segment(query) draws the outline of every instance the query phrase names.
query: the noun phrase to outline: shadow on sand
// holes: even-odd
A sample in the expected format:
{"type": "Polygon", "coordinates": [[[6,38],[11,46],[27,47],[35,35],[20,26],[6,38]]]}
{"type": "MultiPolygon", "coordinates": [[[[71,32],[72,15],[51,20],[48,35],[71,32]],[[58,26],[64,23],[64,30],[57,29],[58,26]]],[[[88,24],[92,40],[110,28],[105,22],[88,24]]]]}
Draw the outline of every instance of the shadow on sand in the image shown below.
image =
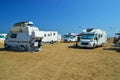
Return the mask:
{"type": "Polygon", "coordinates": [[[103,50],[108,50],[113,51],[120,52],[120,47],[112,47],[110,48],[103,48],[103,50]]]}
{"type": "Polygon", "coordinates": [[[81,48],[79,46],[71,45],[73,46],[68,46],[68,48],[79,49],[81,48]]]}
{"type": "MultiPolygon", "coordinates": [[[[106,48],[103,47],[103,50],[108,50],[113,51],[120,52],[120,47],[116,47],[106,48]]],[[[85,48],[84,46],[84,48],[74,45],[70,46],[68,46],[68,48],[79,49],[90,49],[88,50],[92,49],[93,50],[93,48],[85,48]]],[[[98,47],[94,48],[95,49],[100,47],[98,47]]],[[[102,47],[101,48],[102,50],[102,47]]]]}
{"type": "Polygon", "coordinates": [[[76,46],[75,44],[71,46],[68,46],[68,48],[79,49],[92,49],[94,48],[89,48],[85,47],[81,48],[83,47],[76,46]]]}
{"type": "Polygon", "coordinates": [[[5,51],[16,52],[26,52],[24,51],[23,51],[11,49],[0,48],[0,51],[5,51]]]}

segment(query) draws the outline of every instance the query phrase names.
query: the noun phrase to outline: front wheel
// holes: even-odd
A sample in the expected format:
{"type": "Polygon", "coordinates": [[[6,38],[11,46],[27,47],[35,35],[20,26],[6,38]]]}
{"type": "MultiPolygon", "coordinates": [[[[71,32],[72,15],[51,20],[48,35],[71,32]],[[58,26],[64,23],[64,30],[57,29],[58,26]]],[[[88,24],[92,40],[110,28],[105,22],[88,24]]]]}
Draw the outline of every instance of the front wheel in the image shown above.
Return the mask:
{"type": "Polygon", "coordinates": [[[5,44],[4,47],[5,49],[9,49],[11,47],[9,45],[5,44]]]}

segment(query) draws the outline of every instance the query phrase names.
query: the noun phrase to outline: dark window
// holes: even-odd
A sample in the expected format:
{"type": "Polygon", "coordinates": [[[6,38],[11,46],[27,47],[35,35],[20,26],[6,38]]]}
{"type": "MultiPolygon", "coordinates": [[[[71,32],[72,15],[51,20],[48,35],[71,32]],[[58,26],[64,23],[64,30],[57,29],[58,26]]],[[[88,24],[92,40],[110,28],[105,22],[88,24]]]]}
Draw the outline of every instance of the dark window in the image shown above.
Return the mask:
{"type": "Polygon", "coordinates": [[[50,34],[47,35],[50,36],[50,34]]]}
{"type": "Polygon", "coordinates": [[[52,34],[55,35],[55,33],[52,34]]]}
{"type": "Polygon", "coordinates": [[[16,38],[17,36],[17,34],[11,34],[10,38],[11,37],[12,38],[16,38]]]}
{"type": "Polygon", "coordinates": [[[2,35],[0,35],[0,38],[6,38],[2,35]]]}
{"type": "Polygon", "coordinates": [[[101,34],[99,34],[98,37],[101,38],[101,34]]]}
{"type": "Polygon", "coordinates": [[[46,34],[44,34],[44,37],[46,37],[46,34]]]}

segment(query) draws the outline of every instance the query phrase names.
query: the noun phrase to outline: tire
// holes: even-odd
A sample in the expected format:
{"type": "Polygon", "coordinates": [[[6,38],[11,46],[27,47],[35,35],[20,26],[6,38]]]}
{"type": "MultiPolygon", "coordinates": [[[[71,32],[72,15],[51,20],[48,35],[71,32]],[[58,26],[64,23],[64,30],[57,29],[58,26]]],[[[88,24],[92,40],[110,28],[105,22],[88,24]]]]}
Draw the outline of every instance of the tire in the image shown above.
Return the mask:
{"type": "Polygon", "coordinates": [[[52,44],[54,44],[54,41],[49,42],[52,44]]]}
{"type": "Polygon", "coordinates": [[[9,49],[11,47],[9,45],[5,44],[4,47],[5,49],[9,49]]]}
{"type": "Polygon", "coordinates": [[[21,49],[24,51],[28,51],[28,48],[23,45],[20,45],[21,49]]]}

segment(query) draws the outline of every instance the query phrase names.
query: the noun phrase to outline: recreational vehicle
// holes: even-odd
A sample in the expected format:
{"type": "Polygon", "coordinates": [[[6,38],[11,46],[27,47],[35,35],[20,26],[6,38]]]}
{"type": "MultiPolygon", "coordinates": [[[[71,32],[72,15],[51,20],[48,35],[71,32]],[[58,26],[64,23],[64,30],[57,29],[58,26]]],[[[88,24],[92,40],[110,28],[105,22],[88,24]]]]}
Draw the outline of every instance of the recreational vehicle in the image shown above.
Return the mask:
{"type": "Polygon", "coordinates": [[[39,39],[40,40],[44,43],[48,42],[53,43],[59,41],[60,41],[60,33],[59,35],[57,31],[40,31],[37,27],[33,26],[33,22],[29,22],[31,21],[27,22],[20,22],[13,25],[13,27],[12,27],[7,35],[6,39],[5,40],[5,48],[12,48],[29,50],[29,46],[32,44],[30,42],[34,39],[36,39],[35,43],[34,43],[35,45],[33,46],[37,47],[38,43],[39,39]]]}
{"type": "Polygon", "coordinates": [[[5,40],[7,34],[0,34],[0,40],[5,40]]]}
{"type": "Polygon", "coordinates": [[[13,25],[13,26],[8,33],[4,43],[6,43],[4,45],[6,49],[11,48],[22,50],[29,50],[29,46],[32,44],[30,44],[31,40],[36,39],[35,43],[34,44],[35,47],[37,48],[38,41],[36,41],[42,38],[43,38],[44,34],[43,36],[43,32],[40,32],[38,28],[34,26],[33,27],[33,22],[29,22],[31,21],[27,22],[20,22],[13,25]]]}
{"type": "Polygon", "coordinates": [[[54,43],[60,41],[61,37],[60,39],[60,33],[59,35],[57,31],[39,31],[42,32],[44,36],[43,37],[42,42],[45,43],[54,43]]]}
{"type": "Polygon", "coordinates": [[[66,33],[68,34],[64,35],[64,42],[73,42],[77,41],[77,34],[73,33],[66,33]]]}
{"type": "Polygon", "coordinates": [[[96,29],[92,28],[91,29],[87,29],[83,30],[81,38],[79,43],[80,45],[80,47],[85,47],[94,48],[99,46],[103,46],[106,42],[107,40],[107,36],[106,32],[100,29],[96,29]]]}
{"type": "Polygon", "coordinates": [[[118,47],[120,47],[120,33],[116,33],[114,39],[114,41],[113,44],[114,42],[113,46],[118,47]]]}

